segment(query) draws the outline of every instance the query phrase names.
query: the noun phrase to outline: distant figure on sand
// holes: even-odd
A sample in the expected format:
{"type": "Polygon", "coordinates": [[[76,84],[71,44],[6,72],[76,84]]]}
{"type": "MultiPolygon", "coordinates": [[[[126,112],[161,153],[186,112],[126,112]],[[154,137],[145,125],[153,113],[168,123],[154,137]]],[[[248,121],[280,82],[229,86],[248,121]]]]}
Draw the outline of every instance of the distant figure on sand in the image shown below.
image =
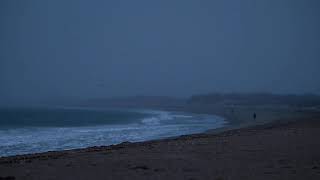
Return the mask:
{"type": "Polygon", "coordinates": [[[253,115],[254,120],[255,120],[257,116],[255,112],[253,115]]]}

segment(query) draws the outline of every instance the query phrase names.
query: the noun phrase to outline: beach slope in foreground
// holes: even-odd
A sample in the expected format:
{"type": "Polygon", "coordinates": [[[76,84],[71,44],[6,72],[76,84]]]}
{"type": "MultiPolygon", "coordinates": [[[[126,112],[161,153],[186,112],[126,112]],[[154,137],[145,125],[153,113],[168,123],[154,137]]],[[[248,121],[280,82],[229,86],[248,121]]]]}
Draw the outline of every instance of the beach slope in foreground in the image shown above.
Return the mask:
{"type": "Polygon", "coordinates": [[[320,120],[318,115],[317,117],[303,119],[288,123],[277,122],[266,125],[229,131],[218,134],[203,134],[184,136],[178,138],[137,143],[123,143],[119,145],[55,152],[0,158],[0,177],[10,179],[90,179],[190,179],[213,179],[217,180],[234,179],[320,179],[320,140],[320,120]]]}

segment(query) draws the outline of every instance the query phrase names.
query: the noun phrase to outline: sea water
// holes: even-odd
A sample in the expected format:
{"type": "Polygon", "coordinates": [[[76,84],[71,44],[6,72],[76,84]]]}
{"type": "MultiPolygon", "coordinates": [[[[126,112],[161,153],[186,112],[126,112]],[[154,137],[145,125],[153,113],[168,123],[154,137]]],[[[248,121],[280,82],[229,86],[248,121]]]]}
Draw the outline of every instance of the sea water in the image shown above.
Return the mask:
{"type": "Polygon", "coordinates": [[[96,146],[116,144],[127,141],[136,142],[170,137],[189,134],[199,133],[211,129],[223,127],[225,123],[224,119],[216,116],[195,114],[179,112],[170,112],[154,110],[140,109],[100,109],[78,108],[8,108],[4,109],[0,109],[0,156],[7,156],[43,152],[50,151],[63,150],[96,146]]]}

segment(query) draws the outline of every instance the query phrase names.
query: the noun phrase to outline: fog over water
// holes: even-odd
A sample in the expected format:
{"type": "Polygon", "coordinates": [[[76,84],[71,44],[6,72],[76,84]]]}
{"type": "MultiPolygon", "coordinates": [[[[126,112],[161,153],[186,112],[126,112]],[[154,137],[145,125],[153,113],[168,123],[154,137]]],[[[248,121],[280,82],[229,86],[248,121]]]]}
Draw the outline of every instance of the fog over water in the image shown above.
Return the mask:
{"type": "Polygon", "coordinates": [[[37,103],[38,102],[71,98],[78,99],[120,96],[149,95],[159,95],[184,97],[194,94],[212,92],[256,92],[293,93],[320,93],[320,1],[316,0],[197,0],[138,0],[90,1],[80,0],[56,1],[34,0],[0,0],[0,105],[37,103]]]}

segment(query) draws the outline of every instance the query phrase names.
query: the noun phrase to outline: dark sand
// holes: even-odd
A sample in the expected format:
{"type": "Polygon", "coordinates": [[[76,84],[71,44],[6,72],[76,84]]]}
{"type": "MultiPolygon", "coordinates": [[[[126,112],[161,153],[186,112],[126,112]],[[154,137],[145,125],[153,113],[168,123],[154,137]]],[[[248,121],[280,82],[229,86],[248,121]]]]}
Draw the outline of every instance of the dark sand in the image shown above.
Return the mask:
{"type": "Polygon", "coordinates": [[[320,116],[299,117],[295,122],[279,121],[265,125],[228,131],[217,134],[204,134],[184,136],[179,138],[138,143],[125,143],[118,145],[57,152],[51,152],[38,154],[0,158],[0,179],[64,179],[68,180],[75,179],[138,179],[185,179],[189,180],[206,179],[220,180],[241,179],[280,179],[297,179],[320,180],[320,116]]]}

